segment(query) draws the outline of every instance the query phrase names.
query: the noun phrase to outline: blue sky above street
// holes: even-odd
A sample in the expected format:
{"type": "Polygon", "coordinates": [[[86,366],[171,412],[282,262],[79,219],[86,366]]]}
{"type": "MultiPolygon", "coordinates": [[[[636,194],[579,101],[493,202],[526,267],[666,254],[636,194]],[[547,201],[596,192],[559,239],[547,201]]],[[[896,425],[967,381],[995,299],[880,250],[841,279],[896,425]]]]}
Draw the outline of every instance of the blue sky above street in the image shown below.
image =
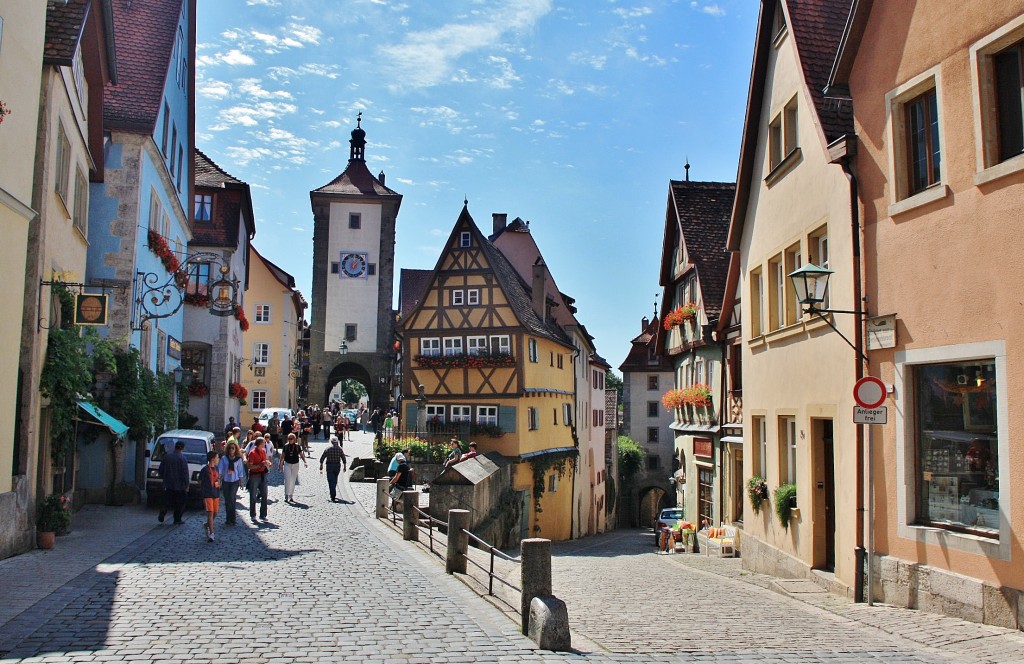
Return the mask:
{"type": "Polygon", "coordinates": [[[374,0],[219,0],[200,3],[197,61],[197,146],[228,172],[251,184],[257,224],[256,249],[295,276],[298,288],[309,298],[312,278],[312,218],[308,192],[327,183],[346,167],[349,135],[360,111],[367,134],[366,162],[373,173],[385,171],[388,186],[405,196],[398,219],[396,268],[432,268],[466,198],[476,223],[488,234],[494,211],[527,220],[560,289],[577,300],[579,319],[596,338],[598,352],[617,368],[659,291],[658,274],[669,179],[683,179],[687,157],[692,180],[734,181],[758,5],[750,0],[620,2],[612,0],[448,0],[441,2],[374,0]]]}

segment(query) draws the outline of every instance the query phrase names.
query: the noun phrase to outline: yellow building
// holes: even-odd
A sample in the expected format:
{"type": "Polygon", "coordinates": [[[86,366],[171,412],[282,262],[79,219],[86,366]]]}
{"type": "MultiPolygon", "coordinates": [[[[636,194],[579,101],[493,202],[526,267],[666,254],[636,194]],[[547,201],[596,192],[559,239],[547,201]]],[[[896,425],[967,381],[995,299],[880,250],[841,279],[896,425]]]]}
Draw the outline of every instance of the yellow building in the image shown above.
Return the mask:
{"type": "Polygon", "coordinates": [[[301,293],[295,289],[294,278],[262,255],[250,244],[249,278],[244,307],[246,318],[251,324],[243,336],[243,348],[249,363],[241,370],[240,381],[248,391],[247,406],[242,409],[240,420],[242,426],[249,424],[266,407],[297,407],[297,381],[300,371],[297,360],[304,312],[306,303],[301,293]]]}
{"type": "Polygon", "coordinates": [[[507,258],[480,232],[465,206],[432,273],[421,273],[417,288],[410,287],[403,272],[402,343],[402,386],[405,429],[412,430],[428,422],[434,425],[466,423],[481,453],[496,452],[514,460],[513,489],[525,492],[523,532],[560,541],[571,537],[573,481],[579,452],[573,436],[575,399],[572,340],[554,320],[551,309],[558,304],[546,294],[546,269],[542,261],[533,266],[532,282],[527,286],[507,258]],[[427,402],[422,413],[413,399],[422,385],[427,402]]]}

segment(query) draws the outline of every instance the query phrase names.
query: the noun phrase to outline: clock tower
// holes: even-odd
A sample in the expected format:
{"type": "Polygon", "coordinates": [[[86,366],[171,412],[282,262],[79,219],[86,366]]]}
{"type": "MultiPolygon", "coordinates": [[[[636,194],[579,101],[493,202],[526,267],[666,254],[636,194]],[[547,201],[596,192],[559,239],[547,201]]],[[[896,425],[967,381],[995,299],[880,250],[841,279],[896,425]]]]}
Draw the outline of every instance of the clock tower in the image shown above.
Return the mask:
{"type": "Polygon", "coordinates": [[[394,324],[393,299],[394,255],[396,222],[402,196],[385,186],[383,172],[375,178],[368,170],[364,157],[366,142],[360,113],[350,139],[350,158],[344,171],[329,183],[309,193],[314,218],[312,299],[309,362],[309,402],[328,404],[331,389],[342,379],[356,379],[366,386],[372,406],[389,406],[394,324]]]}

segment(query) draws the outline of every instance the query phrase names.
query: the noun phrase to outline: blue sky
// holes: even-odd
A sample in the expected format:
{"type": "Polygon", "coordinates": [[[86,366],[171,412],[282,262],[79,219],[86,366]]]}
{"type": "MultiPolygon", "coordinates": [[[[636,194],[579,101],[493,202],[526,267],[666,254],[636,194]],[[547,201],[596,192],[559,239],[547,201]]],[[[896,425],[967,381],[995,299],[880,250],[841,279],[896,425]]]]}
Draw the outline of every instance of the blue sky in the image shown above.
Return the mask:
{"type": "Polygon", "coordinates": [[[527,220],[560,289],[577,300],[578,317],[596,339],[598,352],[617,368],[655,298],[669,179],[683,179],[687,157],[692,180],[734,181],[758,6],[753,0],[651,0],[647,2],[532,0],[219,0],[199,3],[197,61],[197,146],[228,172],[251,184],[257,225],[256,248],[291,274],[309,300],[312,277],[312,220],[308,193],[338,175],[347,164],[350,133],[361,110],[367,137],[366,159],[371,172],[385,171],[388,186],[405,196],[398,220],[396,263],[397,268],[432,268],[466,198],[475,221],[487,233],[494,211],[527,220]]]}

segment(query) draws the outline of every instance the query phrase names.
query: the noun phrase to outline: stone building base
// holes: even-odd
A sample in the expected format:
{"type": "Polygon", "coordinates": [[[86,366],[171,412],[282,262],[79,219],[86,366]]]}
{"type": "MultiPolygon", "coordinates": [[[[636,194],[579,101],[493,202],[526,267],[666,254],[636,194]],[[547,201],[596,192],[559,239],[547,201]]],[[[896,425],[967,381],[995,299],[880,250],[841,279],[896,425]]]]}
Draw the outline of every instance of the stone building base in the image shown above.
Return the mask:
{"type": "Polygon", "coordinates": [[[1008,587],[998,587],[976,579],[886,555],[875,555],[874,560],[873,598],[877,602],[941,614],[969,621],[1016,629],[1024,630],[1024,591],[1008,587]]]}
{"type": "Polygon", "coordinates": [[[26,552],[34,547],[34,533],[28,509],[28,489],[26,477],[22,475],[14,477],[14,491],[0,493],[0,559],[26,552]]]}

